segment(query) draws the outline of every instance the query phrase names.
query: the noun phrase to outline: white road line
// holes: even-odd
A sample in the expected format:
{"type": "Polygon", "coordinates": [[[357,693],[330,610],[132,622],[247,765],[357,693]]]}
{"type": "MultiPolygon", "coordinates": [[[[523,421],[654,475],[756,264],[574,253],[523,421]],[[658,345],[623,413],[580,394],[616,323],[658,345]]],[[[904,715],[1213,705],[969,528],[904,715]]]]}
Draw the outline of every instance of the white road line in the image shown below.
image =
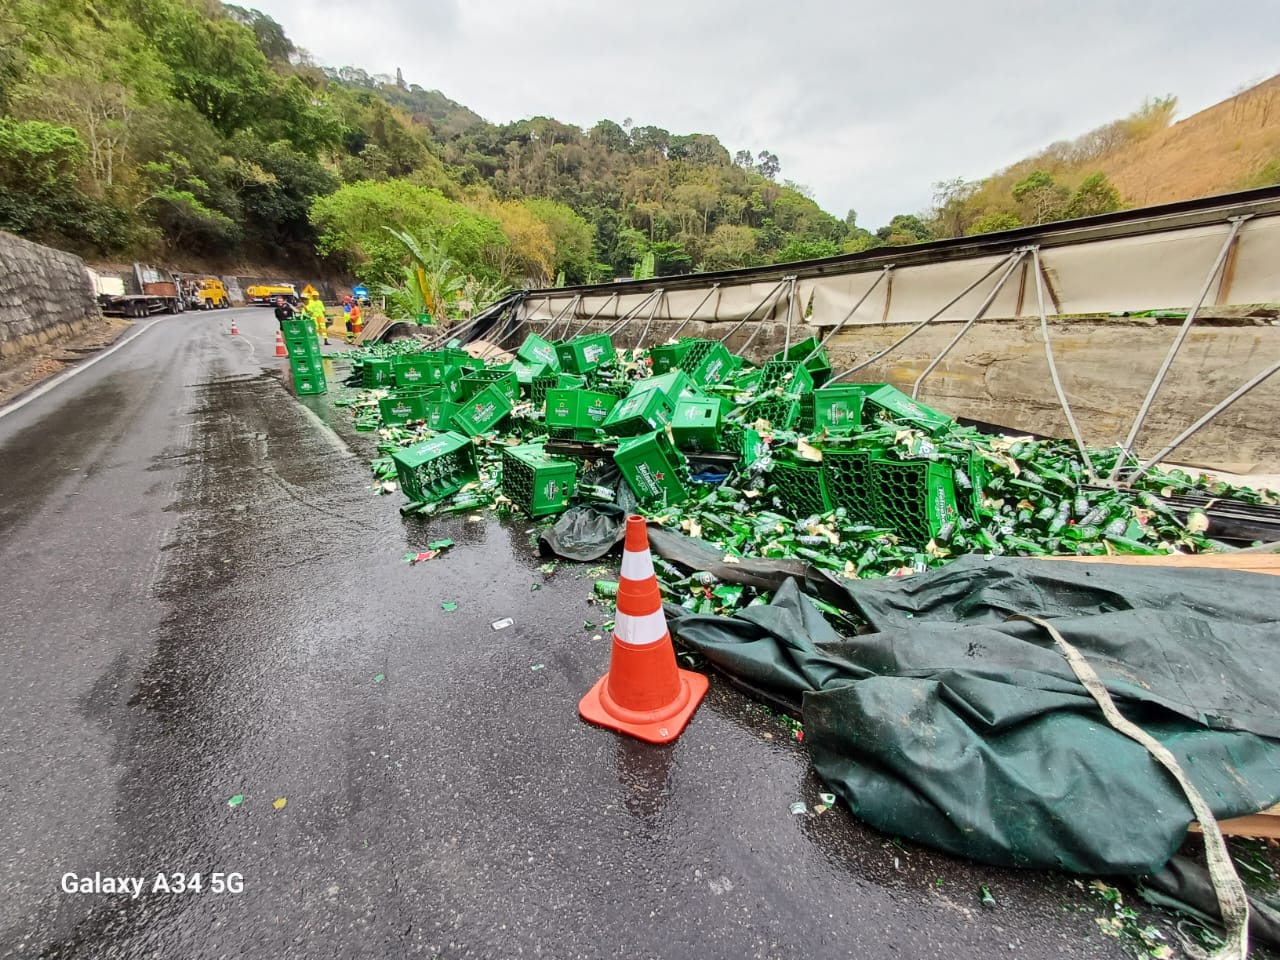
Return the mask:
{"type": "Polygon", "coordinates": [[[12,403],[0,409],[0,418],[17,411],[33,401],[137,339],[154,325],[179,315],[174,314],[162,316],[152,320],[129,335],[119,340],[107,349],[87,360],[76,364],[12,403]]]}

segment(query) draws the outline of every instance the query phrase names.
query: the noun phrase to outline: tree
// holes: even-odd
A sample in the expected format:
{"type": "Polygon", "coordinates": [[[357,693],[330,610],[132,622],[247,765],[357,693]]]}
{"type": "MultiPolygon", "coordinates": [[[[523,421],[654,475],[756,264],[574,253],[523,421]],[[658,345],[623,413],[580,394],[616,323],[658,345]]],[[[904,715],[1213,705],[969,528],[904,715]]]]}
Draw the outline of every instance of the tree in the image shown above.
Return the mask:
{"type": "Polygon", "coordinates": [[[776,180],[781,168],[779,160],[776,154],[766,150],[763,150],[758,153],[756,169],[762,176],[769,180],[776,180]]]}
{"type": "Polygon", "coordinates": [[[1102,172],[1096,172],[1086,177],[1071,196],[1063,211],[1063,215],[1068,218],[1086,217],[1119,210],[1122,206],[1121,196],[1118,190],[1106,177],[1102,172]]]}
{"type": "Polygon", "coordinates": [[[1013,229],[1023,226],[1022,222],[1015,213],[1004,212],[992,212],[979,217],[970,224],[966,231],[966,235],[971,236],[1013,229]]]}
{"type": "Polygon", "coordinates": [[[1034,225],[1061,219],[1063,208],[1069,195],[1065,187],[1060,186],[1049,173],[1036,169],[1012,187],[1012,194],[1022,211],[1024,222],[1034,225]]]}
{"type": "Polygon", "coordinates": [[[757,237],[755,231],[745,226],[723,224],[715,228],[704,251],[702,269],[715,270],[754,265],[757,260],[757,237]]]}
{"type": "Polygon", "coordinates": [[[933,183],[933,191],[935,232],[942,237],[958,237],[966,234],[969,224],[979,215],[970,202],[979,188],[979,183],[958,177],[933,183]]]}
{"type": "Polygon", "coordinates": [[[754,165],[753,156],[750,150],[745,149],[741,149],[735,152],[733,160],[735,165],[744,169],[749,170],[754,169],[754,165]]]}
{"type": "Polygon", "coordinates": [[[693,270],[693,260],[683,245],[677,241],[661,241],[653,245],[650,252],[654,259],[654,276],[666,276],[686,274],[693,270]]]}
{"type": "Polygon", "coordinates": [[[566,205],[545,198],[537,198],[524,201],[529,210],[544,224],[549,232],[554,248],[554,267],[557,272],[563,272],[567,281],[575,284],[587,282],[595,267],[595,230],[592,225],[566,205]]]}
{"type": "Polygon", "coordinates": [[[774,258],[774,262],[779,263],[802,261],[837,256],[842,252],[841,248],[834,242],[830,240],[812,240],[792,239],[774,258]]]}
{"type": "Polygon", "coordinates": [[[934,239],[933,234],[925,223],[918,217],[914,215],[895,215],[889,224],[876,231],[876,236],[885,244],[891,246],[899,246],[925,242],[934,239]]]}

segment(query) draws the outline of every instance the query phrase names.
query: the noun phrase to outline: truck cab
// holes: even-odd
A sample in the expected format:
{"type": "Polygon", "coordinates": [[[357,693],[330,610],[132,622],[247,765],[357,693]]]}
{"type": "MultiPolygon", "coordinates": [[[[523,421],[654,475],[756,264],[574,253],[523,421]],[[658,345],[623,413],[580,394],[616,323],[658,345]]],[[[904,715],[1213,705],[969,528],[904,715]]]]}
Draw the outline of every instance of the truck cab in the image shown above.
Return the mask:
{"type": "Polygon", "coordinates": [[[231,304],[230,298],[226,288],[222,281],[216,278],[209,277],[197,281],[197,295],[201,309],[229,308],[231,304]]]}

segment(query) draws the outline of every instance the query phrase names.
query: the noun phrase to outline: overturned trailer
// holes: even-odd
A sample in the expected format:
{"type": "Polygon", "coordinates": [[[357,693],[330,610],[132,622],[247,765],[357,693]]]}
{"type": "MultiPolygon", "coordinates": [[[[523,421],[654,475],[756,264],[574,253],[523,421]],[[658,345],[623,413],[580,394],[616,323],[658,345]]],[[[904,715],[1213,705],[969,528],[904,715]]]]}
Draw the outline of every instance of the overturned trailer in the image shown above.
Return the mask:
{"type": "Polygon", "coordinates": [[[551,341],[595,331],[611,332],[619,344],[644,346],[687,335],[723,341],[732,353],[762,358],[816,334],[831,355],[836,380],[885,381],[969,420],[1047,436],[1073,437],[1088,446],[1121,446],[1144,461],[1174,456],[1183,462],[1243,473],[1280,471],[1280,378],[1271,379],[1280,367],[1280,188],[1257,190],[985,235],[767,267],[596,285],[522,291],[453,331],[513,344],[532,329],[551,341]]]}

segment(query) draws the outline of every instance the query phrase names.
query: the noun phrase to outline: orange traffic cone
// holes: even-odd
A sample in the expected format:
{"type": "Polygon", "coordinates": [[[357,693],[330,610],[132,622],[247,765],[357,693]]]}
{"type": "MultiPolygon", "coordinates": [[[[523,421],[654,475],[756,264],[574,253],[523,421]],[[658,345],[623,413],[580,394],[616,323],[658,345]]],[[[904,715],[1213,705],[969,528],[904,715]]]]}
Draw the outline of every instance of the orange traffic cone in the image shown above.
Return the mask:
{"type": "Polygon", "coordinates": [[[609,672],[595,684],[579,704],[579,714],[589,722],[656,744],[670,743],[679,736],[708,690],[708,679],[702,674],[678,669],[649,550],[645,518],[632,515],[627,520],[609,672]]]}
{"type": "Polygon", "coordinates": [[[282,335],[282,332],[278,329],[275,346],[275,357],[287,357],[288,355],[282,335]]]}
{"type": "Polygon", "coordinates": [[[235,319],[232,319],[231,324],[230,335],[238,335],[238,331],[235,319]]]}

